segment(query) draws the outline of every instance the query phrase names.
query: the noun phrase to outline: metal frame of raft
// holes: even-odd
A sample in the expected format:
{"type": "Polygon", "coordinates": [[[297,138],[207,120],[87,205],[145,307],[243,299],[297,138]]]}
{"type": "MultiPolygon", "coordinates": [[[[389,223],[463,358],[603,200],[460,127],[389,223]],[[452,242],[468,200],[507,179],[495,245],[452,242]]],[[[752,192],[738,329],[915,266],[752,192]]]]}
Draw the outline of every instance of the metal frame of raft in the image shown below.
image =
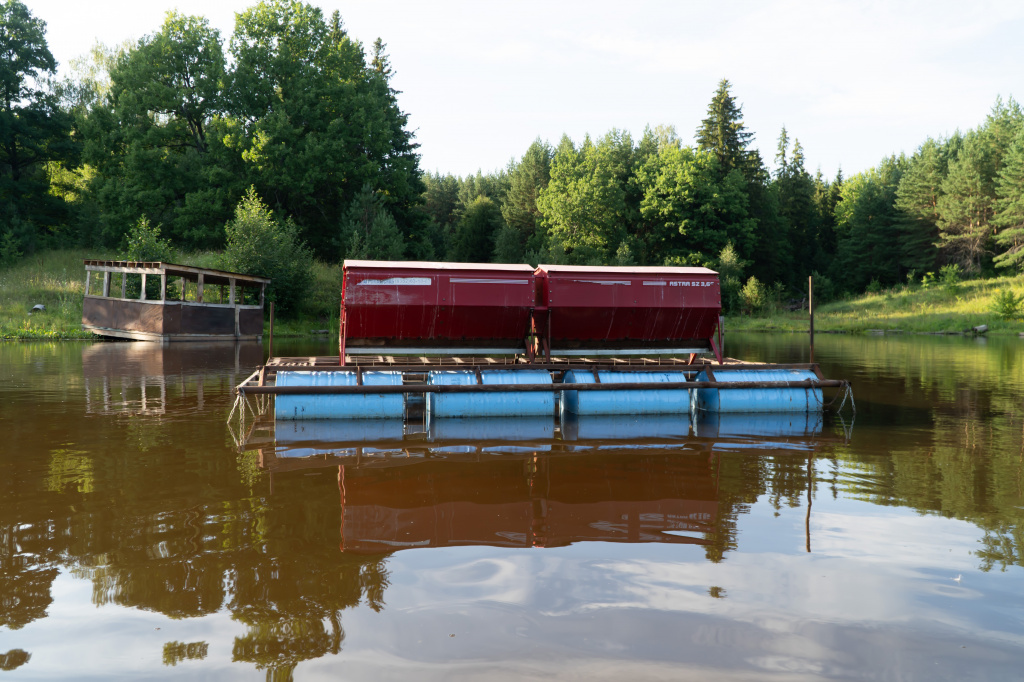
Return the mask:
{"type": "Polygon", "coordinates": [[[786,364],[762,364],[746,363],[712,364],[655,363],[633,364],[561,363],[514,364],[474,364],[449,357],[453,364],[410,364],[336,365],[318,364],[319,358],[272,358],[266,365],[236,387],[237,395],[325,395],[544,392],[573,391],[791,388],[801,389],[844,388],[849,386],[849,381],[824,379],[817,364],[804,363],[786,364]],[[626,382],[602,383],[599,376],[601,371],[634,372],[669,371],[696,375],[703,372],[712,377],[716,371],[804,370],[813,372],[818,378],[794,381],[742,381],[626,382]],[[559,377],[552,376],[552,382],[543,384],[482,384],[481,372],[495,369],[533,371],[541,370],[556,374],[574,370],[594,373],[595,383],[562,383],[559,377]],[[344,372],[356,375],[356,385],[340,386],[288,386],[266,385],[266,379],[280,371],[344,372]],[[439,369],[475,372],[477,383],[468,385],[405,383],[405,379],[417,379],[426,372],[439,369]],[[402,385],[366,385],[363,381],[363,371],[368,369],[372,371],[388,371],[402,374],[402,385]]]}

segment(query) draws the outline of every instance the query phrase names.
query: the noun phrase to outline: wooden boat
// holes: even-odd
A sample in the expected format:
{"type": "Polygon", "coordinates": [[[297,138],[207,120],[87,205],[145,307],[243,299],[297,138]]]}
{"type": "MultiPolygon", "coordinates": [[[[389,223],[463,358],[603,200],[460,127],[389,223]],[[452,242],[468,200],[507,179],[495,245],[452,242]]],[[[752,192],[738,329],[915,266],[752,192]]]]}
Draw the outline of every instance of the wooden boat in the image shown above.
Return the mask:
{"type": "Polygon", "coordinates": [[[270,280],[259,276],[160,262],[85,260],[86,277],[82,324],[84,328],[102,336],[151,341],[261,340],[263,331],[263,312],[265,289],[270,280]]]}

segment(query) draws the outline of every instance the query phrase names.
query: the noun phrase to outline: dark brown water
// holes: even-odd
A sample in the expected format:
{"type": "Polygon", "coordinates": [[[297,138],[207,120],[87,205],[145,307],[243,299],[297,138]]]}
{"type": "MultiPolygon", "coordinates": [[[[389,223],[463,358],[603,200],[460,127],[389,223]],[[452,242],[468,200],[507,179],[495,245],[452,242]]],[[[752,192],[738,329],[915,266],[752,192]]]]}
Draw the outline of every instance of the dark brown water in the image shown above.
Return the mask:
{"type": "MultiPolygon", "coordinates": [[[[144,344],[0,344],[0,679],[439,679],[1019,680],[1024,647],[1024,339],[828,336],[817,339],[816,354],[827,376],[853,380],[857,414],[844,419],[644,420],[519,421],[441,424],[309,424],[271,430],[259,422],[240,452],[226,423],[235,385],[261,361],[260,347],[154,347],[144,344]]],[[[747,360],[806,360],[803,336],[730,335],[727,353],[747,360]]],[[[329,347],[277,343],[279,354],[327,354],[329,347]]]]}

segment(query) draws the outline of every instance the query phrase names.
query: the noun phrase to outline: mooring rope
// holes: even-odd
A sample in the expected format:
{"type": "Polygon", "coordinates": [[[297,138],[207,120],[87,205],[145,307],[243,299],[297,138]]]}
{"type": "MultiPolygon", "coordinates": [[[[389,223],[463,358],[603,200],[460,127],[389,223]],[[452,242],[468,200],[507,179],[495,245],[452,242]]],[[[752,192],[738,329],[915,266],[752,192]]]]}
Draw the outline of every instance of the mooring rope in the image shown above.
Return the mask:
{"type": "MultiPolygon", "coordinates": [[[[851,385],[849,382],[845,382],[845,390],[841,393],[842,400],[836,412],[841,413],[846,404],[847,398],[850,401],[852,408],[853,415],[856,416],[856,408],[851,385]]],[[[828,406],[830,409],[840,397],[840,394],[837,393],[828,406]]]]}

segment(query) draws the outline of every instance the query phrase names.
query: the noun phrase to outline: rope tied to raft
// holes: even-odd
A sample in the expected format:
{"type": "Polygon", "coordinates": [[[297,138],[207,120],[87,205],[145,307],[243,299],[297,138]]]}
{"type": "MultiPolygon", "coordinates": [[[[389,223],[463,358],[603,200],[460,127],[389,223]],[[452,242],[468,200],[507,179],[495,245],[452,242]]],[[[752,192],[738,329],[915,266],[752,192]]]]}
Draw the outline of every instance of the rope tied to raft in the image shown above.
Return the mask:
{"type": "Polygon", "coordinates": [[[844,382],[844,389],[841,393],[837,393],[826,407],[831,408],[841,396],[842,400],[836,412],[841,413],[848,399],[851,404],[853,415],[856,416],[856,408],[851,385],[849,382],[844,382]]]}

